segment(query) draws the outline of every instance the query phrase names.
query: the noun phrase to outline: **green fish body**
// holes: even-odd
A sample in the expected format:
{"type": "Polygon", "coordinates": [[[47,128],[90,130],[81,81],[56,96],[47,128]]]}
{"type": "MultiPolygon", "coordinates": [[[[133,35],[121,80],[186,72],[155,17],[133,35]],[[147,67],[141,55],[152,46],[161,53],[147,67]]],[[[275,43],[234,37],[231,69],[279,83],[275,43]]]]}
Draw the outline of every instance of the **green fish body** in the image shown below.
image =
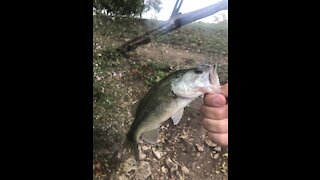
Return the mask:
{"type": "Polygon", "coordinates": [[[126,141],[134,151],[135,158],[138,160],[139,153],[138,146],[138,140],[141,135],[146,142],[154,144],[157,142],[161,124],[171,118],[174,125],[178,124],[183,114],[184,108],[194,100],[205,93],[219,93],[220,87],[219,79],[215,68],[210,65],[203,65],[193,68],[180,70],[172,73],[160,81],[153,87],[148,92],[141,101],[140,101],[135,113],[135,118],[126,137],[126,141]]]}

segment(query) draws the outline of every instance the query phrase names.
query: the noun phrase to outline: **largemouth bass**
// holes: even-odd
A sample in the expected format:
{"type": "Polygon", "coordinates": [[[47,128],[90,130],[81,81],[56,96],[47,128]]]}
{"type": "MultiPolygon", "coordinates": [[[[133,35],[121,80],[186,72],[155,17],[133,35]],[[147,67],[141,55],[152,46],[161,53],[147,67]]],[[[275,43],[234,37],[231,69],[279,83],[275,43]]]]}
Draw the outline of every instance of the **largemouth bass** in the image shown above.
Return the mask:
{"type": "Polygon", "coordinates": [[[207,93],[220,93],[220,83],[216,68],[211,65],[200,65],[200,66],[188,69],[179,70],[172,73],[160,81],[153,87],[148,92],[141,101],[140,101],[135,113],[135,118],[129,131],[126,136],[126,142],[130,145],[137,161],[139,156],[138,141],[141,134],[144,141],[154,144],[158,141],[160,125],[167,120],[171,118],[174,125],[178,124],[184,112],[184,108],[198,97],[207,93]]]}

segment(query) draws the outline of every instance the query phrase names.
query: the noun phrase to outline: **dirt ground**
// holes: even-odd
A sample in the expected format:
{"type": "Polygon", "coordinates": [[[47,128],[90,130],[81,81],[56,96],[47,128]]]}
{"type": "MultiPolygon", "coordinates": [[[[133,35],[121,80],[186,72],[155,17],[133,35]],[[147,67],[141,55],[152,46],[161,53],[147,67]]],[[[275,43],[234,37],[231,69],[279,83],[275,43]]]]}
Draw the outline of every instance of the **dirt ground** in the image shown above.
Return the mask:
{"type": "Polygon", "coordinates": [[[99,92],[94,95],[94,104],[93,109],[97,112],[94,118],[93,137],[94,135],[93,158],[93,170],[94,174],[93,179],[204,179],[223,180],[228,179],[228,155],[227,150],[220,147],[210,141],[207,137],[206,131],[202,126],[201,121],[201,117],[199,109],[203,102],[201,96],[186,107],[182,118],[179,124],[175,126],[170,119],[161,125],[160,132],[160,136],[157,144],[153,145],[140,141],[139,146],[142,152],[141,157],[144,159],[138,164],[129,156],[124,159],[121,155],[122,150],[122,141],[133,120],[132,111],[132,107],[135,101],[142,98],[149,88],[141,79],[141,73],[139,67],[144,67],[150,63],[163,63],[176,68],[189,67],[204,63],[213,64],[218,63],[219,67],[218,71],[222,84],[227,83],[228,73],[228,59],[227,55],[210,58],[204,53],[195,48],[191,45],[185,48],[169,44],[150,43],[139,48],[129,55],[128,59],[117,58],[117,65],[112,64],[107,66],[104,70],[102,67],[104,62],[98,58],[103,58],[103,53],[99,54],[107,44],[111,44],[115,47],[121,43],[121,41],[110,38],[106,40],[101,36],[95,35],[94,44],[95,51],[93,52],[98,56],[94,59],[95,75],[95,85],[99,92]],[[103,98],[107,99],[106,101],[98,100],[103,98]],[[100,101],[104,103],[99,104],[100,101]]]}

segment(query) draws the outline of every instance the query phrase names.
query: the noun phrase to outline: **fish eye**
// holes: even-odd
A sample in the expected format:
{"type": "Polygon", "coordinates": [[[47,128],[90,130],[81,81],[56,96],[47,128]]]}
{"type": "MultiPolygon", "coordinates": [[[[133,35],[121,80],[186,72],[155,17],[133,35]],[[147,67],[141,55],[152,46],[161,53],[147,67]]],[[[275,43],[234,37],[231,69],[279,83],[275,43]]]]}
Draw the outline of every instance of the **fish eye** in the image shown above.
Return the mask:
{"type": "Polygon", "coordinates": [[[194,70],[194,73],[197,74],[202,74],[203,71],[202,71],[198,69],[194,70]]]}

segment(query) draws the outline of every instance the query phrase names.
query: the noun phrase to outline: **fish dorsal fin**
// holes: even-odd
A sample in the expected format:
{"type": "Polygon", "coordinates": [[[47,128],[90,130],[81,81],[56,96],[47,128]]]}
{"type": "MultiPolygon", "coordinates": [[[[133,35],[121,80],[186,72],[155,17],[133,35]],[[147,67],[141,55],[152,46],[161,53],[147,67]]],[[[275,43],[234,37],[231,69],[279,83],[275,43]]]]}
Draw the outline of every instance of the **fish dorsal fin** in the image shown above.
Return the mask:
{"type": "Polygon", "coordinates": [[[181,109],[180,109],[171,116],[171,118],[173,122],[174,125],[177,125],[182,117],[182,116],[184,112],[184,108],[183,108],[181,109]]]}
{"type": "Polygon", "coordinates": [[[157,141],[158,140],[160,127],[157,128],[153,130],[147,131],[142,133],[142,138],[147,142],[153,144],[155,144],[157,141]]]}

